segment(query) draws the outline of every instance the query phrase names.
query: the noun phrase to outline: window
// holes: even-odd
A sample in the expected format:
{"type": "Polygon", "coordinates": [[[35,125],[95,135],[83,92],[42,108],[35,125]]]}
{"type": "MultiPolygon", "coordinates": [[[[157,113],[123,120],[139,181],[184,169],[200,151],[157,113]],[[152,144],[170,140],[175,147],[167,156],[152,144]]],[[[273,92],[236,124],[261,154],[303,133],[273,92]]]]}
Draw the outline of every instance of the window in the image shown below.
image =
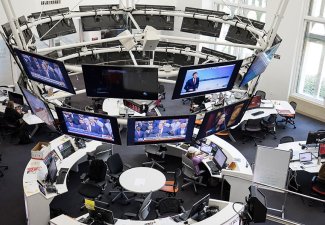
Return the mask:
{"type": "Polygon", "coordinates": [[[325,99],[325,20],[322,19],[325,18],[325,0],[311,0],[310,2],[308,15],[305,19],[305,34],[304,38],[303,49],[301,59],[297,88],[296,92],[304,96],[312,99],[321,101],[325,99]]]}

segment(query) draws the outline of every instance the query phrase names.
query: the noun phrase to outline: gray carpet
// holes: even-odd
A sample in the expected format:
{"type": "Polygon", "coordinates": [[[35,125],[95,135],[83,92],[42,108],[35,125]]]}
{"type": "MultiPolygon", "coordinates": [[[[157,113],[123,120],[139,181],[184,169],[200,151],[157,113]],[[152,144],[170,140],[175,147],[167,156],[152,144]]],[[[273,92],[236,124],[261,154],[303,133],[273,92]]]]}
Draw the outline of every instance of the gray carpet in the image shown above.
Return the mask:
{"type": "MultiPolygon", "coordinates": [[[[3,154],[1,163],[10,166],[9,170],[5,171],[5,176],[0,179],[0,218],[1,224],[10,225],[21,225],[26,224],[22,183],[22,176],[27,163],[30,159],[30,149],[39,141],[50,141],[55,137],[50,135],[46,127],[42,127],[34,138],[34,143],[26,145],[18,145],[14,144],[8,139],[4,140],[1,144],[0,150],[3,154]]],[[[315,203],[312,207],[308,206],[309,201],[293,195],[288,195],[285,217],[305,224],[324,224],[324,213],[321,204],[315,203]]],[[[82,199],[78,192],[78,187],[80,182],[78,173],[71,172],[69,176],[69,192],[54,199],[52,207],[72,216],[77,216],[86,213],[78,211],[82,203],[82,199]]],[[[306,139],[308,131],[313,130],[324,129],[325,124],[298,114],[296,118],[297,129],[293,129],[288,126],[285,130],[278,126],[277,133],[278,139],[274,140],[270,135],[260,144],[267,146],[274,147],[278,145],[280,137],[288,135],[293,136],[297,141],[306,139]]],[[[126,133],[123,129],[121,133],[123,146],[114,146],[114,152],[120,153],[124,161],[134,166],[139,166],[143,162],[147,160],[143,152],[143,147],[139,146],[126,147],[125,142],[126,133]]],[[[220,198],[220,184],[219,186],[199,189],[199,194],[195,195],[192,189],[188,188],[178,193],[177,197],[184,199],[184,208],[189,209],[194,202],[207,193],[211,193],[212,198],[220,198]]],[[[170,101],[173,85],[166,85],[167,95],[163,103],[166,107],[166,112],[163,112],[164,115],[179,115],[188,113],[188,105],[182,105],[181,100],[170,101]]],[[[254,163],[256,148],[251,141],[242,145],[240,132],[236,130],[232,133],[238,141],[232,144],[245,156],[250,163],[254,163]]],[[[124,212],[134,212],[138,209],[138,204],[132,203],[126,207],[119,202],[110,206],[116,217],[121,217],[124,212]]],[[[272,193],[266,193],[268,205],[273,208],[279,208],[283,200],[283,195],[278,194],[272,193]]],[[[72,105],[81,108],[86,104],[90,104],[90,100],[86,100],[85,96],[80,95],[72,98],[72,105]]],[[[167,170],[173,170],[181,165],[180,159],[168,156],[166,166],[167,170]]],[[[301,192],[308,193],[308,185],[312,176],[311,174],[303,173],[299,173],[299,180],[306,186],[301,192]]],[[[83,163],[80,172],[87,171],[87,164],[83,163]]],[[[153,198],[165,196],[161,193],[155,193],[153,198]]],[[[110,200],[111,196],[105,195],[103,200],[110,200]]],[[[151,213],[148,218],[154,218],[155,214],[151,213]]],[[[269,221],[265,224],[275,224],[269,221]]],[[[271,212],[278,216],[278,213],[271,212]]]]}

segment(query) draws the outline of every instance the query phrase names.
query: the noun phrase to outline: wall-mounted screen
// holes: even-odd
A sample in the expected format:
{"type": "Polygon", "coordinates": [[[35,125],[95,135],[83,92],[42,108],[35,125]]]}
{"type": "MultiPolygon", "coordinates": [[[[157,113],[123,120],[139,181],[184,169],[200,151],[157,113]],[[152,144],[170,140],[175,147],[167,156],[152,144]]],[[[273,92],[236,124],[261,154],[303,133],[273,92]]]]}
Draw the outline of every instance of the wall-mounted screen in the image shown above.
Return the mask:
{"type": "Polygon", "coordinates": [[[135,99],[158,100],[158,68],[153,67],[115,66],[84,65],[82,67],[84,78],[87,96],[92,97],[122,98],[131,99],[135,99]]]}
{"type": "Polygon", "coordinates": [[[75,92],[67,71],[66,70],[63,62],[46,57],[36,54],[17,49],[14,50],[20,61],[29,79],[39,82],[70,93],[75,94],[75,92]]]}
{"type": "Polygon", "coordinates": [[[60,107],[55,107],[60,124],[61,131],[65,134],[84,138],[88,139],[92,139],[101,141],[120,145],[121,143],[117,118],[104,115],[98,114],[60,107]]]}
{"type": "MultiPolygon", "coordinates": [[[[201,52],[202,53],[203,53],[215,56],[219,58],[220,59],[227,61],[236,60],[237,57],[232,55],[227,54],[219,51],[213,50],[215,49],[211,49],[204,47],[202,47],[201,52]]],[[[200,58],[198,64],[201,64],[207,60],[207,59],[200,58]]]]}
{"type": "Polygon", "coordinates": [[[134,118],[128,119],[128,124],[127,145],[137,145],[159,143],[182,142],[190,142],[192,137],[194,127],[195,119],[195,115],[188,115],[186,116],[176,116],[156,117],[138,118],[134,118]]]}
{"type": "Polygon", "coordinates": [[[204,95],[206,94],[231,90],[234,84],[237,75],[243,61],[239,59],[238,61],[234,61],[201,65],[182,67],[180,68],[177,80],[175,86],[172,99],[186,98],[196,96],[204,95]]]}

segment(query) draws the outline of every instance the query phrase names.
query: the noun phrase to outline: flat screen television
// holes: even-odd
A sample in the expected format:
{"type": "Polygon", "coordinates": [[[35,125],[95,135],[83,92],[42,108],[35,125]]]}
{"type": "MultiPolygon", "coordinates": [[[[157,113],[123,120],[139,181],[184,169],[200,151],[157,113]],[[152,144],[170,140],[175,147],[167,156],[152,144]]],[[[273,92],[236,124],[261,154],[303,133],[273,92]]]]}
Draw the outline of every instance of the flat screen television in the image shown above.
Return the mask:
{"type": "Polygon", "coordinates": [[[62,133],[83,138],[96,140],[120,145],[121,143],[117,118],[109,116],[72,109],[60,107],[55,107],[60,122],[60,126],[62,133]]]}
{"type": "Polygon", "coordinates": [[[252,109],[259,108],[261,104],[261,96],[253,96],[251,99],[250,103],[247,109],[247,110],[252,109]]]}
{"type": "Polygon", "coordinates": [[[325,131],[318,131],[314,132],[310,131],[308,134],[306,142],[306,144],[317,144],[319,140],[325,139],[325,131]]]}
{"type": "Polygon", "coordinates": [[[23,96],[20,94],[9,91],[8,92],[8,96],[9,100],[14,102],[16,104],[23,106],[24,104],[23,96]]]}
{"type": "Polygon", "coordinates": [[[215,164],[219,171],[221,171],[224,167],[226,165],[227,157],[223,151],[219,148],[216,152],[212,160],[215,164]]]}
{"type": "Polygon", "coordinates": [[[123,66],[111,66],[89,65],[82,65],[83,74],[84,78],[87,96],[92,97],[121,98],[129,99],[133,99],[158,100],[158,68],[152,67],[145,67],[123,66]]]}
{"type": "Polygon", "coordinates": [[[53,87],[70,93],[75,94],[75,92],[67,71],[66,70],[63,62],[46,57],[36,54],[17,49],[14,50],[20,61],[25,71],[28,78],[35,81],[48,85],[53,87]]]}
{"type": "Polygon", "coordinates": [[[53,116],[47,104],[37,96],[25,88],[21,86],[19,86],[26,100],[26,101],[30,107],[32,112],[38,117],[45,123],[49,126],[55,129],[54,120],[53,116]]]}
{"type": "Polygon", "coordinates": [[[247,71],[242,80],[239,86],[240,87],[244,86],[245,85],[252,80],[263,73],[269,64],[277,50],[280,45],[280,43],[278,44],[271,47],[271,48],[264,52],[261,52],[257,55],[247,71]]]}
{"type": "Polygon", "coordinates": [[[160,117],[132,118],[128,119],[127,144],[130,145],[136,145],[149,144],[160,143],[183,142],[190,142],[192,137],[194,127],[195,119],[195,115],[188,115],[184,116],[168,116],[160,117]]]}
{"type": "MultiPolygon", "coordinates": [[[[232,55],[227,54],[213,49],[205,48],[207,47],[202,47],[201,52],[201,53],[205,53],[206,54],[215,56],[219,58],[220,59],[226,60],[227,61],[236,60],[237,57],[232,55]]],[[[206,59],[200,58],[198,64],[201,64],[206,61],[206,59]]]]}
{"type": "Polygon", "coordinates": [[[173,94],[172,99],[186,98],[191,97],[230,90],[232,89],[240,68],[243,61],[241,59],[236,61],[224,62],[200,65],[181,67],[176,82],[173,94]]]}
{"type": "Polygon", "coordinates": [[[224,112],[225,110],[225,114],[226,118],[225,120],[226,126],[226,128],[229,128],[238,124],[241,120],[246,111],[248,106],[250,102],[250,99],[246,99],[241,101],[240,101],[233,104],[229,105],[226,106],[224,112]]]}

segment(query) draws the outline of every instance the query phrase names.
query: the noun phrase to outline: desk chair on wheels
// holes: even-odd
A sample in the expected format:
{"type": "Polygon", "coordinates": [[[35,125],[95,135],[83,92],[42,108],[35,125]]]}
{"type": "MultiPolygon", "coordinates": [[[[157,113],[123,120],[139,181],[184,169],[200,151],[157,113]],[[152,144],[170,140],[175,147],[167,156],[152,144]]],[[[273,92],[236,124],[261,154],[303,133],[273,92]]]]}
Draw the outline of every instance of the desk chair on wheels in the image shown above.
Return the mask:
{"type": "MultiPolygon", "coordinates": [[[[285,129],[287,124],[289,123],[289,124],[293,125],[293,128],[296,129],[295,120],[294,122],[295,116],[295,114],[286,114],[282,115],[280,114],[281,117],[283,117],[283,119],[279,121],[276,121],[281,123],[283,122],[285,123],[283,129],[285,129]]],[[[297,106],[297,103],[293,101],[292,101],[289,103],[294,110],[296,110],[297,106]]]]}
{"type": "MultiPolygon", "coordinates": [[[[313,177],[312,180],[311,195],[325,200],[325,164],[323,164],[320,169],[318,175],[313,177]]],[[[325,203],[321,203],[323,204],[323,209],[325,213],[325,203]]],[[[311,206],[311,203],[310,204],[311,206]]]]}
{"type": "Polygon", "coordinates": [[[177,214],[184,213],[185,211],[184,207],[182,206],[180,201],[178,199],[171,197],[167,197],[162,199],[157,203],[156,210],[157,218],[161,218],[162,216],[166,217],[168,216],[172,216],[177,214]]]}
{"type": "Polygon", "coordinates": [[[294,138],[291,136],[285,136],[280,139],[280,144],[292,142],[294,142],[294,138]]]}
{"type": "Polygon", "coordinates": [[[206,171],[201,170],[200,172],[199,170],[199,174],[196,174],[196,170],[194,165],[191,159],[189,159],[186,155],[182,155],[182,172],[184,176],[183,181],[184,184],[183,184],[181,188],[182,190],[186,187],[190,185],[193,185],[195,193],[197,194],[198,193],[196,184],[197,185],[198,185],[206,187],[207,185],[203,183],[202,182],[203,178],[202,174],[206,171]],[[187,183],[184,182],[187,181],[187,183]]]}
{"type": "Polygon", "coordinates": [[[149,166],[152,168],[156,166],[163,170],[165,170],[165,168],[160,164],[166,162],[163,160],[165,157],[165,153],[167,149],[161,145],[153,144],[150,145],[145,145],[145,152],[147,156],[150,160],[149,162],[142,163],[143,166],[149,166]]]}
{"type": "MultiPolygon", "coordinates": [[[[105,190],[107,184],[106,179],[107,167],[104,161],[102,160],[98,160],[94,159],[89,166],[88,174],[84,177],[83,176],[83,181],[80,186],[79,189],[79,194],[83,196],[84,198],[98,201],[109,206],[109,204],[108,203],[99,201],[101,199],[101,195],[105,190]]],[[[84,208],[84,204],[80,209],[82,210],[84,208]]]]}
{"type": "Polygon", "coordinates": [[[277,138],[276,135],[276,121],[277,115],[273,114],[271,114],[268,118],[267,120],[261,120],[261,125],[266,134],[271,134],[275,140],[277,138]]]}
{"type": "Polygon", "coordinates": [[[146,197],[144,200],[140,199],[135,199],[135,201],[142,202],[141,206],[138,212],[136,213],[128,213],[130,212],[124,213],[124,215],[123,216],[130,219],[132,218],[136,219],[137,218],[140,220],[145,220],[149,214],[150,212],[150,205],[152,201],[152,192],[150,192],[146,197]]]}
{"type": "Polygon", "coordinates": [[[109,195],[111,195],[113,193],[117,193],[117,195],[112,199],[112,203],[114,203],[120,197],[125,199],[126,201],[126,203],[128,203],[130,199],[127,197],[126,193],[132,193],[128,191],[125,191],[121,185],[120,186],[119,179],[120,175],[124,172],[124,166],[128,168],[130,168],[132,167],[128,165],[123,163],[121,158],[119,154],[117,153],[115,153],[107,159],[107,162],[106,162],[109,169],[108,175],[109,177],[109,182],[111,182],[114,184],[114,188],[116,188],[119,190],[115,191],[109,191],[109,195]]]}
{"type": "Polygon", "coordinates": [[[253,140],[254,143],[256,147],[257,145],[256,140],[258,139],[261,143],[261,141],[264,137],[264,134],[263,137],[257,136],[258,133],[262,131],[261,123],[261,119],[253,119],[255,120],[250,119],[252,120],[247,120],[245,125],[244,126],[244,132],[245,130],[244,136],[246,136],[247,137],[243,140],[243,144],[248,141],[251,140],[253,140]]]}
{"type": "Polygon", "coordinates": [[[168,180],[166,181],[164,186],[159,190],[162,191],[166,193],[168,197],[175,197],[177,192],[178,192],[179,188],[179,177],[180,177],[182,173],[181,169],[178,168],[173,172],[170,171],[166,173],[168,174],[172,174],[173,176],[173,180],[168,180]]]}

